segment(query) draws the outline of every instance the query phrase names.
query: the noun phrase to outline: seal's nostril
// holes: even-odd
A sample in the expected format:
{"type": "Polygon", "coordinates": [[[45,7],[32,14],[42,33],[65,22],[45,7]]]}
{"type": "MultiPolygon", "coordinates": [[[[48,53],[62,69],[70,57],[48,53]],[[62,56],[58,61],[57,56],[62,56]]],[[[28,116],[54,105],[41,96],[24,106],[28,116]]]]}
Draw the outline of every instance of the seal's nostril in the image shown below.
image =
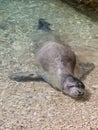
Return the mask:
{"type": "Polygon", "coordinates": [[[84,95],[84,92],[77,91],[80,93],[77,95],[81,96],[84,95]]]}

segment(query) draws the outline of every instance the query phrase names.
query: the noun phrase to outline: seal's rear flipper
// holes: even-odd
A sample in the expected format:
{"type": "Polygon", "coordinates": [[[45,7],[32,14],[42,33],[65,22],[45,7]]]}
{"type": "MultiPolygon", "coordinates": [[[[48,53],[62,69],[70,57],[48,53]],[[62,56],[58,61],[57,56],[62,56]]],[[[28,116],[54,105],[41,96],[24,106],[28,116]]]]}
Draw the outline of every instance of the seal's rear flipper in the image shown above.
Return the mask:
{"type": "Polygon", "coordinates": [[[39,30],[50,31],[51,30],[49,26],[52,25],[46,21],[44,20],[46,19],[39,19],[38,24],[38,28],[39,30]]]}
{"type": "Polygon", "coordinates": [[[34,81],[44,81],[44,79],[36,73],[32,72],[17,72],[19,73],[14,73],[8,77],[12,80],[14,80],[20,82],[34,81]]]}
{"type": "Polygon", "coordinates": [[[95,67],[96,66],[92,63],[84,63],[80,62],[79,64],[78,62],[78,65],[76,69],[76,73],[77,77],[81,80],[84,80],[87,76],[95,67]]]}

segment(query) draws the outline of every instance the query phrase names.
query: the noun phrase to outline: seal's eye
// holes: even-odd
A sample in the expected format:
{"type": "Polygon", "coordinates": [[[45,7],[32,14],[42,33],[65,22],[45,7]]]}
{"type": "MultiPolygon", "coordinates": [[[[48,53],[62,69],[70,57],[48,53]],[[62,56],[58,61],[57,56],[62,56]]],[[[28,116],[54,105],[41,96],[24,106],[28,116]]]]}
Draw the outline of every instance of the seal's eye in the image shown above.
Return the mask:
{"type": "Polygon", "coordinates": [[[68,86],[68,88],[72,88],[76,86],[75,85],[72,85],[68,86]]]}

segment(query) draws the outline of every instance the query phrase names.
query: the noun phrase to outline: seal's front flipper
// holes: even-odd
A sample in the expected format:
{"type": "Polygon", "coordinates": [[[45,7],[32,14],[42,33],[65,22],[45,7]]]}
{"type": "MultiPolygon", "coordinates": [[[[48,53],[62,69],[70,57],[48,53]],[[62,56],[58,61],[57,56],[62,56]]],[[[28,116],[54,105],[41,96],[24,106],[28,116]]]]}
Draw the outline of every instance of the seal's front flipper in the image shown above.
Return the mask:
{"type": "Polygon", "coordinates": [[[18,73],[14,73],[8,77],[12,80],[14,80],[20,82],[34,81],[44,81],[44,80],[41,76],[36,73],[32,72],[16,72],[18,73]]]}
{"type": "Polygon", "coordinates": [[[82,62],[78,63],[78,66],[76,68],[76,73],[77,77],[81,80],[84,80],[89,73],[95,68],[95,65],[92,63],[83,63],[82,62]]]}

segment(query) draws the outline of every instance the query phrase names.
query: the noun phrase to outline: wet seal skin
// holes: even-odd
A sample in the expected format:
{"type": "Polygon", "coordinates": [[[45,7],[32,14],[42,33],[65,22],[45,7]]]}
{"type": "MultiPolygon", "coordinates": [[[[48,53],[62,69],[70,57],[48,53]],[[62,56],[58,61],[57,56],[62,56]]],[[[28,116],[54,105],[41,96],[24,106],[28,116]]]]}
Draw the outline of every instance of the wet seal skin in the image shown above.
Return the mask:
{"type": "MultiPolygon", "coordinates": [[[[38,32],[39,30],[43,33],[44,31],[44,37],[47,37],[45,36],[45,32],[50,37],[38,45],[37,51],[35,51],[36,63],[39,68],[38,72],[23,72],[15,73],[9,76],[10,79],[13,80],[20,81],[18,82],[25,81],[44,81],[48,83],[54,88],[60,91],[65,94],[70,96],[73,98],[78,98],[83,96],[85,92],[85,86],[82,81],[81,81],[77,78],[74,75],[74,71],[76,64],[76,56],[69,46],[62,42],[59,37],[55,36],[52,32],[49,26],[51,25],[43,19],[39,19],[38,28],[38,32]]],[[[39,44],[38,42],[37,44],[39,44]]]]}

